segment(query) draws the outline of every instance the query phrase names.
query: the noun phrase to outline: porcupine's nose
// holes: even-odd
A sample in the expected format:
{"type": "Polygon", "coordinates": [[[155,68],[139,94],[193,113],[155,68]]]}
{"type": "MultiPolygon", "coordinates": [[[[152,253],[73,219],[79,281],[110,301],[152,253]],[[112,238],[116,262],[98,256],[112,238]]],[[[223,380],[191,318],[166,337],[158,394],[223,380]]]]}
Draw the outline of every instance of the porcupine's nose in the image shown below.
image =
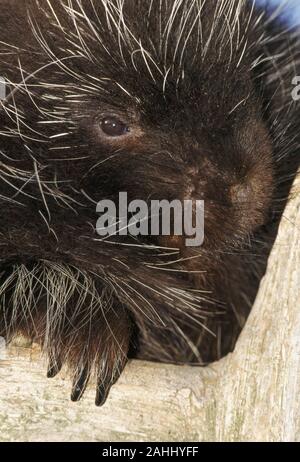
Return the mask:
{"type": "Polygon", "coordinates": [[[270,205],[273,193],[272,170],[262,173],[257,169],[252,175],[239,180],[229,188],[229,197],[236,216],[239,218],[240,225],[245,226],[245,224],[248,231],[252,231],[259,226],[263,225],[269,212],[270,205]]]}
{"type": "Polygon", "coordinates": [[[190,167],[187,171],[187,175],[185,185],[184,200],[200,200],[209,201],[217,203],[229,205],[230,199],[228,192],[228,184],[225,178],[213,164],[208,162],[204,163],[200,166],[194,167],[190,167]]]}
{"type": "Polygon", "coordinates": [[[248,183],[244,184],[241,183],[231,186],[230,191],[230,198],[233,204],[236,204],[249,203],[253,197],[254,193],[253,187],[252,187],[251,183],[248,183]]]}

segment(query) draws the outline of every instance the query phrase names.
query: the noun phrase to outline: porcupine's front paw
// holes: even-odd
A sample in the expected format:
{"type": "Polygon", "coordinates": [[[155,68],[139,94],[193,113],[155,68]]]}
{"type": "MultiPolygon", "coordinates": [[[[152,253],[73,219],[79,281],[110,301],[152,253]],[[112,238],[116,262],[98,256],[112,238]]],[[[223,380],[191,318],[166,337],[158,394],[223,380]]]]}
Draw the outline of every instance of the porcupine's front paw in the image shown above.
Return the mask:
{"type": "Polygon", "coordinates": [[[131,324],[127,315],[126,311],[122,308],[115,309],[111,307],[108,312],[100,314],[97,320],[94,316],[92,322],[87,322],[86,327],[76,326],[61,339],[60,347],[56,346],[49,353],[49,363],[47,375],[49,379],[56,376],[66,361],[73,377],[73,382],[71,396],[71,401],[79,401],[83,395],[91,377],[96,379],[96,398],[95,402],[97,406],[101,406],[105,403],[111,388],[118,380],[127,362],[131,333],[131,324]]]}
{"type": "Polygon", "coordinates": [[[62,367],[66,364],[73,377],[71,400],[77,401],[81,398],[91,377],[95,378],[97,382],[96,404],[100,406],[105,402],[111,387],[118,379],[126,364],[132,332],[132,325],[125,307],[113,297],[112,293],[100,285],[97,278],[92,278],[91,275],[67,266],[46,262],[23,265],[9,266],[0,273],[0,336],[4,337],[8,343],[20,334],[41,345],[43,352],[49,358],[48,377],[54,377],[59,373],[62,367]]]}

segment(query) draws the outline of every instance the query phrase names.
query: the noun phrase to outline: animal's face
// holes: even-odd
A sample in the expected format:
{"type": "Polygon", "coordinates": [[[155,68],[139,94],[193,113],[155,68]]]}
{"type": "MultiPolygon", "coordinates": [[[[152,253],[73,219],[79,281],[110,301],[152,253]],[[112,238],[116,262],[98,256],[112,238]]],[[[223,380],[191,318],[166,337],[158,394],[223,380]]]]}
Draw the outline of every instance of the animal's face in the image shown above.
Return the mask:
{"type": "MultiPolygon", "coordinates": [[[[261,113],[261,103],[255,94],[249,75],[243,74],[244,81],[230,82],[226,89],[228,75],[205,81],[198,77],[180,83],[177,95],[173,94],[175,83],[170,80],[171,92],[153,83],[148,75],[141,78],[132,67],[128,73],[136,83],[126,87],[127,78],[122,81],[122,89],[118,88],[116,83],[111,84],[115,93],[110,105],[97,101],[88,104],[87,111],[77,110],[86,114],[80,123],[88,147],[93,150],[95,163],[84,178],[82,186],[92,198],[100,200],[102,195],[116,199],[119,191],[128,191],[130,199],[191,200],[205,200],[205,245],[219,247],[225,244],[234,245],[251,233],[265,222],[273,190],[272,146],[261,113]],[[139,91],[142,84],[143,94],[139,91]]],[[[180,238],[176,243],[182,245],[180,238]]]]}
{"type": "MultiPolygon", "coordinates": [[[[167,24],[157,25],[157,11],[145,7],[145,18],[134,21],[131,12],[132,2],[126,2],[118,21],[125,22],[121,25],[108,23],[108,40],[104,44],[106,54],[98,43],[87,42],[92,58],[89,72],[101,89],[91,97],[84,95],[75,102],[73,112],[78,114],[78,124],[89,154],[93,153],[93,166],[87,170],[81,186],[96,202],[104,196],[116,199],[119,191],[126,191],[131,199],[205,200],[205,246],[212,247],[237,244],[265,222],[273,190],[272,146],[263,118],[263,108],[251,68],[256,55],[245,54],[243,40],[239,42],[233,25],[231,49],[228,45],[228,35],[219,24],[213,24],[214,18],[207,6],[201,17],[203,27],[202,44],[199,44],[198,9],[182,3],[175,15],[173,2],[167,2],[168,13],[163,19],[174,17],[172,27],[167,24]],[[159,43],[157,39],[161,27],[166,29],[159,43]],[[214,26],[217,38],[209,39],[214,26]],[[186,24],[182,23],[179,17],[185,17],[186,24]],[[209,48],[203,57],[206,42],[209,48]],[[103,79],[97,78],[103,72],[103,79]],[[220,59],[221,50],[224,54],[220,59]]],[[[178,239],[174,243],[180,247],[185,242],[178,239]]],[[[99,8],[98,17],[103,17],[103,11],[99,8]]],[[[171,240],[164,239],[164,243],[171,244],[171,240]]]]}
{"type": "MultiPolygon", "coordinates": [[[[205,200],[205,247],[212,248],[237,245],[263,223],[268,213],[273,187],[272,147],[264,121],[262,103],[253,78],[251,67],[256,57],[255,51],[245,53],[245,41],[238,34],[238,23],[233,16],[228,18],[228,30],[216,19],[217,3],[202,10],[193,2],[165,2],[163,15],[158,14],[151,2],[107,2],[99,2],[97,7],[88,1],[72,5],[73,9],[64,2],[52,2],[52,8],[45,6],[31,21],[33,43],[39,42],[36,67],[27,69],[28,58],[25,53],[10,80],[23,82],[11,100],[26,119],[19,122],[19,133],[26,132],[26,164],[32,163],[31,151],[42,167],[40,176],[59,194],[71,196],[79,225],[85,222],[96,224],[95,204],[102,199],[117,199],[120,191],[128,192],[129,199],[152,200],[205,200]],[[143,16],[135,19],[134,4],[143,16]]],[[[62,219],[55,200],[49,207],[53,223],[62,219]]],[[[184,246],[184,240],[176,239],[175,246],[184,246]]],[[[163,240],[164,244],[174,245],[171,238],[163,240]]],[[[7,120],[12,116],[7,112],[7,120]]]]}

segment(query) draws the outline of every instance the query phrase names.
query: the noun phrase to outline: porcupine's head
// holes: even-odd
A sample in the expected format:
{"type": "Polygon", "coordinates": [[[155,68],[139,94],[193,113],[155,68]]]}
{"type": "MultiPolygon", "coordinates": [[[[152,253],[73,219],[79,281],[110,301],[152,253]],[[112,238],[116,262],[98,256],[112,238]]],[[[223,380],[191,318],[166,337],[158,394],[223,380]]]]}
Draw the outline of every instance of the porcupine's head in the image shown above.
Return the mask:
{"type": "Polygon", "coordinates": [[[171,328],[177,327],[176,316],[205,317],[200,308],[201,297],[185,292],[187,271],[208,271],[214,264],[213,255],[239,248],[267,221],[271,207],[276,174],[275,163],[278,147],[271,129],[277,116],[277,135],[282,132],[280,111],[286,99],[284,85],[276,73],[276,65],[291,61],[292,57],[269,56],[265,50],[269,45],[264,15],[256,11],[251,1],[159,0],[101,0],[21,1],[8,3],[6,32],[1,32],[1,71],[8,82],[8,96],[1,109],[1,168],[0,199],[5,206],[0,209],[1,235],[0,257],[3,262],[6,300],[13,301],[14,323],[19,322],[15,307],[26,300],[24,311],[39,298],[53,317],[51,328],[45,321],[45,313],[36,320],[46,331],[47,342],[56,335],[58,329],[71,329],[61,317],[64,307],[80,296],[70,316],[75,319],[84,305],[88,304],[87,318],[93,317],[99,305],[104,313],[116,300],[130,308],[143,326],[143,317],[171,328]],[[203,199],[205,203],[205,241],[196,259],[184,261],[172,271],[160,271],[169,258],[176,260],[196,253],[186,249],[184,238],[174,238],[114,239],[119,245],[100,241],[95,233],[97,203],[103,199],[113,199],[117,204],[120,191],[128,192],[128,200],[171,200],[203,199]],[[280,94],[276,115],[271,119],[272,108],[264,103],[272,93],[280,94]],[[264,74],[274,72],[267,89],[264,74]],[[169,324],[170,310],[174,312],[174,327],[169,324]],[[42,297],[41,280],[47,291],[42,297]]]}

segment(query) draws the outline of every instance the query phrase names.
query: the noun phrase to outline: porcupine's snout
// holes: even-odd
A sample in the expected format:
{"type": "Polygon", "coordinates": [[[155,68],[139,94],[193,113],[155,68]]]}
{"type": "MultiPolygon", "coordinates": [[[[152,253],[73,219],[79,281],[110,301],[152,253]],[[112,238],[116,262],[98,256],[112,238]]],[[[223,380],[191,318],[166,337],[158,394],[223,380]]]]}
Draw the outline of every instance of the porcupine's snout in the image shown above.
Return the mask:
{"type": "MultiPolygon", "coordinates": [[[[216,143],[209,143],[209,137],[204,135],[199,143],[193,143],[190,148],[188,142],[182,144],[186,147],[181,150],[184,154],[182,174],[178,174],[176,192],[178,196],[173,196],[172,199],[180,198],[183,204],[186,200],[194,202],[204,201],[204,241],[202,245],[204,249],[221,249],[226,245],[236,245],[241,246],[248,236],[265,223],[268,218],[274,190],[274,170],[271,144],[266,129],[260,120],[252,124],[248,124],[247,135],[243,129],[234,136],[225,135],[216,143]]],[[[184,247],[186,238],[171,236],[162,238],[161,242],[167,245],[184,247]]],[[[195,224],[197,207],[193,207],[194,214],[193,219],[195,224]]]]}

